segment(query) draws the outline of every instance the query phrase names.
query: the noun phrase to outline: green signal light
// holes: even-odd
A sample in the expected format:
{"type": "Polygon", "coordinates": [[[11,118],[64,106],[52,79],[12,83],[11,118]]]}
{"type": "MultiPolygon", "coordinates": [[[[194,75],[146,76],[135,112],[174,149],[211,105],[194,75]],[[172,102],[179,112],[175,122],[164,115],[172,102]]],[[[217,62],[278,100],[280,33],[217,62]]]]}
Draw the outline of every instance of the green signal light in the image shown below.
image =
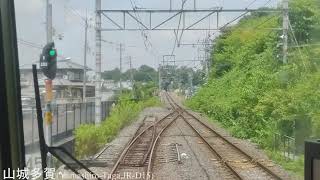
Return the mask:
{"type": "Polygon", "coordinates": [[[50,56],[55,56],[56,55],[56,51],[54,50],[50,50],[49,53],[50,56]]]}

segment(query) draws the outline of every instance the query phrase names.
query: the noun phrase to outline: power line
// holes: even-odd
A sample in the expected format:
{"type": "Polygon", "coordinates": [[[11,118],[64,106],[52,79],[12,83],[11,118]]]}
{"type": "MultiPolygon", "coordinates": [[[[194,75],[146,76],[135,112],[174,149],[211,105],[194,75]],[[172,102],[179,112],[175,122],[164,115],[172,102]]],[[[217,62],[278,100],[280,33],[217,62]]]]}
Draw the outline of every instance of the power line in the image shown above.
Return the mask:
{"type": "Polygon", "coordinates": [[[305,65],[303,56],[298,42],[295,35],[294,31],[291,24],[290,20],[288,20],[288,24],[290,29],[290,31],[293,37],[295,43],[298,48],[298,51],[301,59],[303,63],[305,69],[306,69],[306,65],[305,65]]]}
{"type": "MultiPolygon", "coordinates": [[[[178,35],[181,22],[182,14],[182,12],[179,17],[179,20],[177,30],[175,36],[176,34],[173,48],[171,52],[171,58],[173,56],[176,46],[178,42],[178,35]]],[[[181,11],[184,9],[184,6],[187,0],[183,0],[182,2],[181,11]]]]}
{"type": "Polygon", "coordinates": [[[278,13],[274,15],[264,21],[253,28],[254,29],[258,29],[256,28],[260,27],[271,20],[279,15],[279,13],[278,13]]]}
{"type": "MultiPolygon", "coordinates": [[[[139,26],[141,25],[138,23],[137,23],[139,28],[141,32],[141,34],[143,38],[144,44],[147,51],[148,49],[147,43],[149,43],[149,46],[152,47],[152,45],[150,41],[148,40],[148,36],[143,29],[144,28],[139,26]]],[[[135,11],[137,7],[134,1],[132,0],[130,0],[131,5],[134,13],[135,18],[139,20],[141,23],[141,18],[135,11]]]]}
{"type": "MultiPolygon", "coordinates": [[[[143,30],[143,28],[142,26],[141,28],[139,23],[137,23],[139,28],[141,32],[141,36],[142,36],[145,48],[147,52],[149,52],[157,59],[159,55],[160,53],[154,48],[151,47],[153,46],[151,42],[148,38],[149,37],[147,33],[143,30]],[[150,50],[149,48],[150,46],[150,50]],[[157,53],[158,55],[156,55],[157,53]]],[[[134,2],[136,1],[131,0],[130,1],[135,16],[141,23],[141,18],[135,11],[137,7],[136,3],[134,2]]]]}
{"type": "Polygon", "coordinates": [[[73,14],[81,19],[81,20],[86,21],[86,18],[84,17],[77,11],[73,8],[72,7],[64,6],[65,8],[66,9],[73,14]]]}
{"type": "Polygon", "coordinates": [[[34,48],[38,49],[42,49],[43,48],[39,45],[35,44],[31,42],[26,41],[21,39],[18,39],[18,42],[21,44],[34,48]]]}
{"type": "Polygon", "coordinates": [[[248,8],[258,0],[254,0],[250,3],[249,4],[246,8],[248,8]]]}
{"type": "MultiPolygon", "coordinates": [[[[18,39],[18,43],[19,43],[23,45],[25,45],[29,47],[41,50],[43,49],[43,45],[38,44],[25,40],[24,40],[20,38],[18,39]]],[[[64,59],[65,59],[67,58],[63,56],[58,54],[58,57],[60,57],[64,59]]]]}
{"type": "MultiPolygon", "coordinates": [[[[153,46],[150,40],[148,39],[149,35],[144,31],[143,27],[141,27],[142,25],[137,22],[137,24],[141,33],[141,34],[144,44],[146,51],[150,52],[156,59],[157,57],[156,53],[157,54],[159,55],[160,53],[155,49],[150,47],[152,47],[153,46]]],[[[138,7],[137,6],[135,2],[136,1],[130,0],[130,3],[132,7],[135,18],[139,20],[141,22],[142,22],[141,17],[135,12],[138,7]]]]}
{"type": "Polygon", "coordinates": [[[262,6],[265,7],[273,0],[269,0],[262,6]]]}

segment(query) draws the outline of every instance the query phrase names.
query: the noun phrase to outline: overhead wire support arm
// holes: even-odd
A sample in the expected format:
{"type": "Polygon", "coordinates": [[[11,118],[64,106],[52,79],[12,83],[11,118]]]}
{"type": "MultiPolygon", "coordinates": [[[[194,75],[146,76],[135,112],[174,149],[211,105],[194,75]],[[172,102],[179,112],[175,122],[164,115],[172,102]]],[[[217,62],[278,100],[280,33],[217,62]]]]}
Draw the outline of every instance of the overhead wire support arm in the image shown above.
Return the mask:
{"type": "Polygon", "coordinates": [[[201,13],[210,12],[247,12],[245,11],[252,12],[279,12],[282,10],[276,9],[250,9],[246,8],[240,9],[225,9],[218,7],[220,8],[212,9],[182,9],[184,10],[178,9],[173,10],[167,9],[138,9],[118,10],[114,9],[108,10],[99,10],[99,12],[110,13],[118,13],[122,12],[137,13],[175,13],[179,12],[188,13],[193,12],[191,13],[198,12],[203,12],[201,13]]]}
{"type": "Polygon", "coordinates": [[[159,27],[172,19],[178,15],[182,13],[181,11],[177,13],[167,19],[159,24],[153,28],[151,29],[153,30],[157,29],[159,27]]]}
{"type": "MultiPolygon", "coordinates": [[[[129,12],[125,12],[129,15],[136,21],[141,25],[147,30],[148,30],[148,27],[145,25],[138,19],[129,12]]],[[[151,18],[151,15],[150,16],[151,18]]]]}
{"type": "Polygon", "coordinates": [[[172,27],[164,27],[165,24],[172,20],[179,15],[185,17],[186,13],[191,13],[195,14],[196,13],[200,15],[206,13],[208,13],[200,19],[185,26],[181,30],[183,31],[188,30],[186,31],[205,30],[220,30],[219,23],[220,13],[243,13],[238,17],[234,19],[236,20],[245,15],[252,12],[279,12],[282,10],[276,9],[250,9],[246,8],[240,9],[224,9],[220,7],[210,9],[140,9],[118,10],[100,10],[98,11],[108,19],[115,27],[113,28],[101,28],[101,31],[139,31],[143,30],[150,31],[148,30],[157,31],[167,30],[171,31],[174,30],[176,31],[180,28],[172,27]],[[196,27],[196,25],[208,18],[215,13],[217,13],[217,27],[196,27]],[[163,14],[169,14],[170,16],[164,20],[160,22],[156,23],[152,22],[157,19],[152,17],[155,15],[160,15],[163,14]],[[130,27],[127,20],[126,15],[127,13],[134,21],[138,23],[141,27],[130,27]],[[139,18],[136,17],[140,14],[148,15],[147,20],[149,21],[144,22],[139,18]],[[112,19],[110,15],[111,14],[115,15],[112,19]],[[117,18],[117,15],[121,15],[122,17],[117,18]],[[115,21],[123,21],[118,23],[115,21]],[[153,24],[157,24],[154,27],[153,24]]]}
{"type": "MultiPolygon", "coordinates": [[[[103,16],[107,18],[111,23],[112,21],[112,25],[113,24],[119,28],[120,29],[124,29],[124,27],[122,27],[111,18],[104,13],[102,13],[103,16]]],[[[125,22],[125,19],[124,20],[125,22]]]]}
{"type": "Polygon", "coordinates": [[[192,27],[199,23],[213,14],[216,13],[215,11],[213,12],[211,12],[202,18],[191,25],[186,28],[185,30],[188,30],[192,27]]]}

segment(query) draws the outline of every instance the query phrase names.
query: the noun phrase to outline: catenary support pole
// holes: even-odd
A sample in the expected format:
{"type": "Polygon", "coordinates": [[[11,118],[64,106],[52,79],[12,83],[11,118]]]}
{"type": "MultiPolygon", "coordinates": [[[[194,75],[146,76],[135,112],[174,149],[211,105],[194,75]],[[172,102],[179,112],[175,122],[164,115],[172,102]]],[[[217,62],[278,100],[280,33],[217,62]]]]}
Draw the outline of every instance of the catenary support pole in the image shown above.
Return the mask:
{"type": "Polygon", "coordinates": [[[131,85],[132,89],[133,88],[134,82],[133,68],[132,63],[132,58],[133,57],[129,56],[130,69],[130,73],[131,85]]]}
{"type": "Polygon", "coordinates": [[[83,102],[86,102],[86,82],[87,78],[86,80],[87,63],[87,43],[88,45],[87,41],[88,27],[88,20],[87,13],[86,11],[85,26],[85,36],[84,51],[84,64],[83,73],[84,71],[83,78],[83,102]]]}
{"type": "Polygon", "coordinates": [[[119,71],[119,82],[120,84],[119,83],[120,87],[120,93],[122,93],[122,88],[123,90],[122,83],[122,76],[121,78],[122,74],[122,50],[123,46],[121,42],[119,45],[120,50],[119,48],[120,54],[120,59],[119,57],[120,62],[119,69],[120,73],[119,71]]]}
{"type": "Polygon", "coordinates": [[[102,37],[101,32],[101,11],[100,13],[101,7],[101,0],[96,0],[95,11],[96,9],[96,17],[95,21],[96,25],[95,29],[96,31],[96,40],[95,38],[96,44],[96,63],[95,82],[95,124],[98,125],[100,124],[101,120],[101,60],[102,56],[101,51],[101,41],[102,37]]]}
{"type": "Polygon", "coordinates": [[[161,65],[159,62],[158,75],[159,75],[158,79],[159,79],[158,81],[159,85],[158,83],[159,88],[158,86],[159,90],[159,93],[161,93],[161,82],[162,84],[161,79],[161,65]]]}

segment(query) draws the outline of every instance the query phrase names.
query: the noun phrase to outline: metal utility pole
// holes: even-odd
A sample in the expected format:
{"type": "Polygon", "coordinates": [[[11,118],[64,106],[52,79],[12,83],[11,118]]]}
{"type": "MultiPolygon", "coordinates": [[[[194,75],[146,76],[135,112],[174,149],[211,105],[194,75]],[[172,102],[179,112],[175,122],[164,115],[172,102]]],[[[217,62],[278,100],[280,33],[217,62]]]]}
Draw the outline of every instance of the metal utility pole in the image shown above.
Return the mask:
{"type": "Polygon", "coordinates": [[[134,82],[133,71],[132,62],[132,58],[133,57],[129,56],[130,69],[130,73],[131,85],[132,89],[133,88],[134,82]]]}
{"type": "Polygon", "coordinates": [[[210,48],[211,46],[209,44],[209,40],[207,37],[204,43],[205,43],[205,55],[206,71],[206,76],[207,80],[209,79],[210,69],[210,48]]]}
{"type": "Polygon", "coordinates": [[[119,58],[120,62],[119,69],[120,67],[120,73],[118,74],[120,74],[119,78],[120,92],[121,94],[122,92],[122,77],[121,79],[122,73],[122,46],[123,46],[121,42],[119,45],[120,51],[119,49],[120,53],[120,60],[119,58]]]}
{"type": "Polygon", "coordinates": [[[158,79],[159,86],[158,84],[159,88],[159,93],[161,93],[161,82],[162,84],[161,77],[161,64],[159,64],[158,71],[159,78],[158,76],[159,80],[158,79]]]}
{"type": "Polygon", "coordinates": [[[84,70],[83,79],[83,102],[86,102],[86,82],[87,78],[86,80],[87,63],[87,41],[88,25],[88,21],[87,14],[86,12],[85,27],[85,36],[84,51],[84,67],[83,72],[84,70]]]}
{"type": "Polygon", "coordinates": [[[289,24],[288,5],[288,0],[283,0],[283,63],[286,64],[288,60],[287,61],[288,47],[288,36],[289,24]]]}
{"type": "Polygon", "coordinates": [[[205,47],[205,60],[204,58],[206,69],[206,76],[207,80],[209,76],[209,59],[208,56],[209,58],[208,53],[209,48],[208,50],[208,45],[205,45],[204,49],[205,47]]]}
{"type": "MultiPolygon", "coordinates": [[[[48,144],[48,146],[52,146],[52,136],[51,138],[52,132],[52,94],[53,84],[51,79],[47,79],[45,80],[46,98],[46,107],[45,111],[46,129],[46,141],[48,144]]],[[[53,38],[52,15],[52,5],[50,2],[50,0],[46,0],[46,39],[47,43],[49,43],[53,42],[53,38]]],[[[48,162],[47,166],[50,167],[52,167],[52,158],[50,154],[48,154],[48,162]]]]}
{"type": "Polygon", "coordinates": [[[52,3],[51,5],[50,0],[46,0],[46,42],[49,43],[53,41],[52,38],[53,34],[52,21],[52,3]]]}
{"type": "Polygon", "coordinates": [[[189,88],[188,97],[191,97],[192,95],[193,87],[192,76],[191,72],[189,72],[188,77],[189,84],[189,88]]]}
{"type": "Polygon", "coordinates": [[[96,14],[95,22],[96,26],[96,40],[95,38],[96,44],[96,65],[95,84],[95,124],[98,125],[100,124],[101,120],[101,60],[102,56],[101,51],[101,38],[102,40],[101,33],[101,11],[100,13],[101,7],[101,0],[96,0],[95,6],[96,14]]]}

